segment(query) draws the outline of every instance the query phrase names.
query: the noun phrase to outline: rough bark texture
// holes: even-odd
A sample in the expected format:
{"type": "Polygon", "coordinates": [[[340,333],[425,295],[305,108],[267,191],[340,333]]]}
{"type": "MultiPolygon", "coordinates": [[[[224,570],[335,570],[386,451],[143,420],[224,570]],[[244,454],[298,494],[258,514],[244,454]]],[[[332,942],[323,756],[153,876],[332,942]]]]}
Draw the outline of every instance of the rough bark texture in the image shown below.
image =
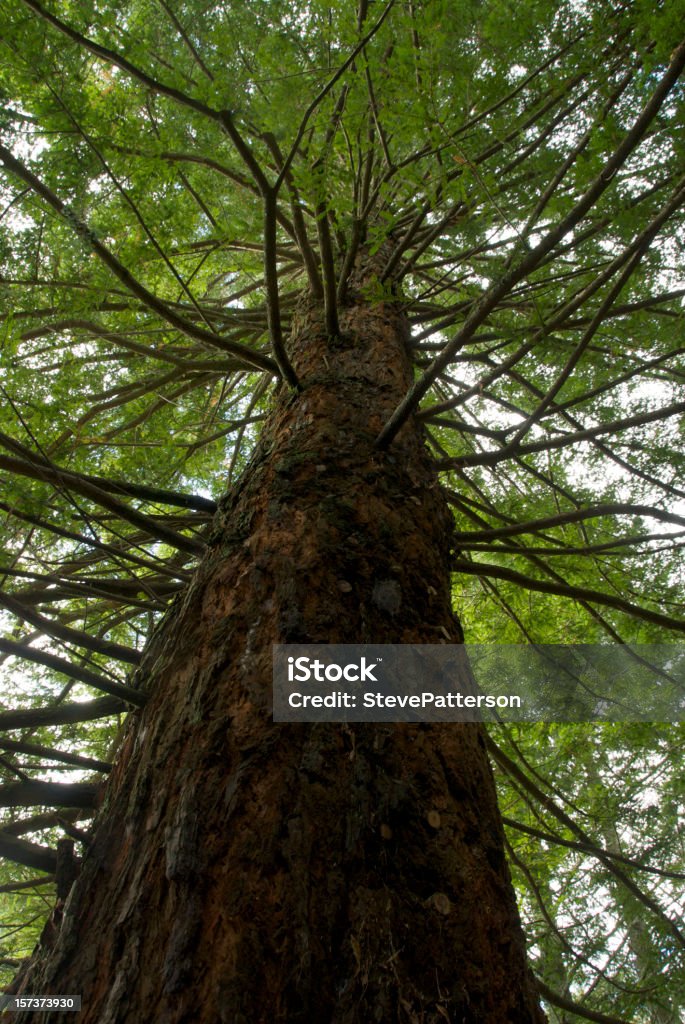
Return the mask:
{"type": "Polygon", "coordinates": [[[462,632],[451,611],[449,579],[450,516],[425,453],[420,428],[410,423],[388,452],[373,451],[373,439],[412,379],[406,324],[391,304],[370,302],[352,288],[349,305],[341,311],[341,338],[326,339],[321,309],[302,303],[289,353],[304,388],[298,395],[282,391],[254,458],[239,484],[221,505],[208,553],[184,596],[177,600],[147,649],[139,675],[150,695],[148,707],[132,716],[81,873],[65,907],[61,929],[50,950],[42,953],[23,989],[84,994],[80,1024],[218,1024],[416,1022],[542,1022],[525,964],[523,941],[506,865],[494,787],[478,726],[274,725],[269,714],[273,642],[459,643],[462,632]]]}

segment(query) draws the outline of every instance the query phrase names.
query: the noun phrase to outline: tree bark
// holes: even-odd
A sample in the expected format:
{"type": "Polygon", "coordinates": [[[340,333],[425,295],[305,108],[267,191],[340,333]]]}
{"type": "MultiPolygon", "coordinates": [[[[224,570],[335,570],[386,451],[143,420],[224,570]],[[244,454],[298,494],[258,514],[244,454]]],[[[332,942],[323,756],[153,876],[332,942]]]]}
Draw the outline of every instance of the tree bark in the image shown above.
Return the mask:
{"type": "Polygon", "coordinates": [[[81,1024],[219,1024],[402,1022],[541,1022],[507,867],[494,787],[479,726],[273,724],[270,705],[273,643],[460,643],[462,630],[452,612],[449,569],[451,520],[416,423],[408,423],[387,453],[374,450],[374,438],[412,381],[408,326],[392,301],[371,301],[362,284],[369,267],[361,269],[340,315],[340,337],[327,339],[320,305],[301,302],[288,352],[303,389],[296,393],[281,389],[250,466],[219,508],[207,556],[150,641],[137,674],[149,695],[147,706],[132,713],[80,873],[64,908],[62,926],[51,948],[40,951],[22,987],[26,992],[82,993],[81,1024]]]}

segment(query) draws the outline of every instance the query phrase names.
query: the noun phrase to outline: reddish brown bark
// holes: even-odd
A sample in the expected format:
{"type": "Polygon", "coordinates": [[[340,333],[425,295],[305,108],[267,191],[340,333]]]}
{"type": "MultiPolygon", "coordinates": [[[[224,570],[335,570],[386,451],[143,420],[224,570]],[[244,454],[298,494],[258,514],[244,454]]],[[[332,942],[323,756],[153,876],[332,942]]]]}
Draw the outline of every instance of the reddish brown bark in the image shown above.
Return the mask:
{"type": "Polygon", "coordinates": [[[221,506],[209,551],[185,595],[177,600],[147,649],[139,675],[150,695],[147,708],[133,714],[79,878],[68,901],[59,937],[34,967],[25,990],[83,993],[82,1024],[217,1024],[397,1022],[542,1022],[525,964],[523,940],[504,857],[501,825],[481,733],[475,725],[277,725],[270,717],[271,645],[276,642],[459,643],[462,633],[450,607],[450,518],[415,424],[408,425],[388,452],[375,452],[372,441],[412,379],[406,325],[395,308],[353,294],[341,315],[341,338],[326,340],[321,310],[302,304],[289,351],[304,390],[298,395],[282,391],[247,473],[221,506]]]}

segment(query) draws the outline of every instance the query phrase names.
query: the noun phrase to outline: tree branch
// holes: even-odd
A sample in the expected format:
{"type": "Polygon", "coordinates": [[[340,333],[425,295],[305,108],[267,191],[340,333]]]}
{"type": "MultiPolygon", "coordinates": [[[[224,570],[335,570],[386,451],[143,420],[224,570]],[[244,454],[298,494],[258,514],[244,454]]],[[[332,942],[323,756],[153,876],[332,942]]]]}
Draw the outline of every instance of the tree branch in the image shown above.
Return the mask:
{"type": "MultiPolygon", "coordinates": [[[[18,838],[6,834],[0,829],[0,857],[4,858],[27,867],[54,875],[56,869],[57,857],[55,850],[18,838]]],[[[41,884],[42,880],[34,880],[32,884],[41,884]]]]}
{"type": "Polygon", "coordinates": [[[7,593],[0,592],[0,605],[18,618],[27,622],[47,635],[82,648],[134,665],[139,665],[141,657],[140,652],[133,649],[72,628],[45,617],[7,593]]]}
{"type": "Polygon", "coordinates": [[[685,402],[677,402],[663,408],[587,428],[571,434],[544,439],[524,445],[520,445],[513,451],[508,447],[493,451],[461,456],[453,459],[439,460],[436,464],[438,469],[446,470],[457,465],[461,467],[480,465],[492,466],[515,455],[520,457],[533,453],[553,450],[573,445],[606,434],[615,434],[636,426],[640,426],[685,413],[685,402]]]}
{"type": "Polygon", "coordinates": [[[127,713],[130,709],[126,700],[109,696],[87,701],[44,707],[5,711],[0,711],[0,730],[30,729],[98,720],[127,713]]]}
{"type": "Polygon", "coordinates": [[[675,938],[680,946],[685,947],[685,937],[678,927],[665,913],[655,900],[644,892],[613,861],[610,855],[595,845],[589,835],[582,829],[509,758],[499,746],[486,734],[485,739],[486,745],[496,762],[503,768],[506,773],[516,780],[549,812],[563,824],[582,842],[594,848],[592,851],[605,867],[645,906],[649,908],[675,938]]]}
{"type": "Polygon", "coordinates": [[[164,542],[176,549],[194,555],[203,554],[205,547],[202,542],[187,538],[145,515],[134,510],[113,498],[100,488],[51,464],[46,460],[33,456],[29,460],[0,455],[0,467],[9,472],[54,484],[60,489],[66,487],[86,497],[142,530],[147,534],[164,542]]]}
{"type": "MultiPolygon", "coordinates": [[[[131,273],[97,237],[84,221],[50,189],[5,147],[0,144],[0,159],[11,173],[25,182],[54,210],[69,223],[77,235],[82,238],[104,264],[125,287],[134,296],[163,319],[188,337],[231,354],[240,360],[244,365],[278,374],[278,366],[269,357],[196,326],[190,321],[181,316],[138,281],[131,273]]],[[[22,0],[27,4],[34,0],[22,0]]]]}
{"type": "MultiPolygon", "coordinates": [[[[512,582],[525,589],[564,596],[579,601],[594,603],[614,608],[622,612],[677,632],[685,632],[685,620],[677,619],[632,604],[624,599],[599,591],[546,580],[540,580],[526,576],[512,569],[494,564],[457,558],[453,560],[452,566],[455,571],[480,576],[498,578],[512,582]]],[[[525,547],[520,553],[525,556],[525,547]]]]}
{"type": "Polygon", "coordinates": [[[278,192],[294,159],[297,154],[309,120],[316,109],[366,46],[377,33],[393,7],[396,0],[389,0],[378,19],[371,28],[309,105],[302,118],[294,141],[282,167],[274,187],[276,192],[278,192]]]}
{"type": "Polygon", "coordinates": [[[685,67],[685,41],[673,53],[671,63],[641,113],[606,162],[602,170],[576,203],[571,211],[552,228],[533,249],[527,252],[516,266],[493,284],[476,304],[455,336],[443,349],[397,407],[376,440],[377,448],[387,447],[441,372],[449,363],[454,355],[473,335],[477,329],[504,296],[508,294],[517,283],[527,277],[550,251],[581,221],[609,186],[615,175],[642,140],[685,67]]]}
{"type": "Polygon", "coordinates": [[[630,1021],[589,1009],[574,1001],[566,998],[554,991],[536,976],[535,982],[540,993],[550,1004],[598,1024],[634,1024],[630,1021]]]}
{"type": "Polygon", "coordinates": [[[41,806],[69,807],[87,809],[94,808],[100,788],[99,784],[87,783],[60,783],[30,780],[15,782],[0,786],[0,807],[41,806]]]}
{"type": "MultiPolygon", "coordinates": [[[[90,686],[95,689],[119,698],[134,707],[141,707],[147,702],[144,694],[126,685],[115,682],[47,652],[30,647],[26,644],[0,637],[0,651],[15,657],[34,662],[90,686]]],[[[0,714],[0,728],[2,725],[2,714],[0,714]]]]}
{"type": "Polygon", "coordinates": [[[504,824],[520,832],[563,847],[598,856],[608,856],[638,870],[664,877],[679,880],[685,880],[685,873],[672,872],[642,864],[638,861],[615,852],[604,850],[596,844],[566,839],[549,830],[538,829],[503,815],[502,820],[504,824]]]}
{"type": "Polygon", "coordinates": [[[113,768],[110,763],[97,759],[71,753],[40,744],[12,740],[5,737],[0,737],[0,750],[40,757],[81,768],[85,770],[107,773],[113,768]]]}

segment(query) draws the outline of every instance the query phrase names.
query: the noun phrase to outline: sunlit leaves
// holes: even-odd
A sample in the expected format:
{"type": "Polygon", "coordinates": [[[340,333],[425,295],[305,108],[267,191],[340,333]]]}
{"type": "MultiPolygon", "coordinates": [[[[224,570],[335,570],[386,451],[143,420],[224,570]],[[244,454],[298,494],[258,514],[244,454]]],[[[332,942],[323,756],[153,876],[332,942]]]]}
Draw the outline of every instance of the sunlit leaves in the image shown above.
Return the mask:
{"type": "MultiPolygon", "coordinates": [[[[473,571],[454,574],[454,604],[472,643],[643,641],[678,637],[682,628],[683,432],[676,415],[587,438],[582,432],[683,401],[683,85],[678,80],[616,173],[602,175],[665,75],[682,33],[683,4],[467,0],[398,3],[341,76],[333,79],[386,8],[379,3],[167,0],[0,2],[0,142],[68,208],[61,212],[5,168],[1,173],[0,432],[29,450],[2,477],[2,589],[54,621],[138,649],[187,578],[209,528],[211,507],[178,504],[160,492],[116,490],[116,483],[220,497],[249,461],[276,383],[220,343],[268,353],[276,299],[265,288],[266,270],[276,271],[280,322],[287,337],[300,294],[327,274],[341,303],[359,249],[388,253],[388,264],[364,288],[366,302],[399,301],[408,316],[418,377],[492,292],[576,206],[594,179],[603,186],[581,219],[501,296],[431,381],[420,411],[455,512],[455,552],[473,571]],[[281,176],[271,266],[265,266],[263,197],[281,176]],[[114,507],[83,478],[94,476],[122,503],[114,507]],[[120,262],[119,277],[98,253],[93,237],[120,262]],[[330,266],[319,251],[322,225],[332,241],[330,266]],[[670,616],[670,629],[644,618],[653,612],[670,616]],[[613,599],[611,606],[583,598],[588,591],[613,599]]],[[[663,971],[665,1004],[682,1005],[663,932],[653,922],[639,951],[631,896],[577,852],[522,833],[512,842],[538,969],[546,981],[605,1012],[647,1021],[634,992],[652,992],[663,971]]],[[[502,741],[509,754],[540,762],[598,842],[607,843],[604,825],[614,822],[631,857],[650,849],[670,868],[683,863],[674,823],[681,794],[680,747],[669,731],[567,728],[549,734],[534,728],[502,741]]],[[[47,705],[93,694],[37,666],[5,659],[12,679],[7,704],[47,705]]],[[[108,757],[109,720],[25,730],[35,741],[108,757]]],[[[64,646],[7,613],[3,634],[65,655],[64,646]]],[[[511,785],[502,791],[505,811],[535,828],[550,823],[511,785]]],[[[75,644],[68,657],[123,678],[123,667],[75,644]]],[[[9,770],[53,774],[55,764],[8,753],[9,770]]],[[[24,955],[37,931],[33,923],[14,948],[24,955]]],[[[656,895],[671,912],[671,890],[660,883],[656,895]]],[[[36,832],[48,844],[60,833],[36,832]]]]}

